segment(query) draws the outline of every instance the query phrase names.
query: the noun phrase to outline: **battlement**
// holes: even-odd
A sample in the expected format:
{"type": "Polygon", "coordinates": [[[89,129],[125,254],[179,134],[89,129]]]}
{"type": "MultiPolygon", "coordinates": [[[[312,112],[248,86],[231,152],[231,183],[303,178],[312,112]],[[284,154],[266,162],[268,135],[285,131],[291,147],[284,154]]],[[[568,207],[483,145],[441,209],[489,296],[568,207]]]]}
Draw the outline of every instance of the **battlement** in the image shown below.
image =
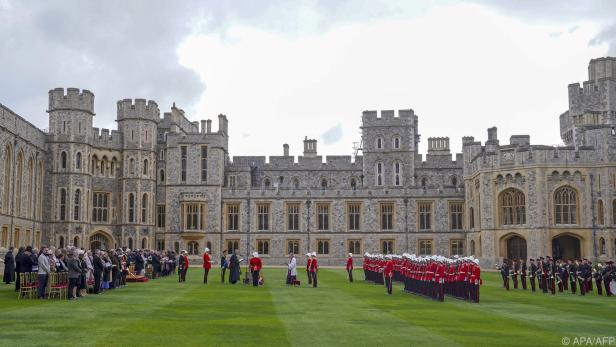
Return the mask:
{"type": "Polygon", "coordinates": [[[134,119],[150,120],[159,123],[160,111],[156,102],[152,100],[138,99],[125,99],[117,102],[117,120],[134,119]]]}
{"type": "Polygon", "coordinates": [[[94,127],[92,130],[93,145],[97,146],[119,148],[121,145],[121,135],[119,131],[106,129],[101,129],[94,127]]]}
{"type": "Polygon", "coordinates": [[[88,90],[85,89],[81,90],[77,88],[66,88],[66,94],[64,88],[56,88],[49,91],[49,101],[48,112],[59,110],[74,110],[83,111],[94,115],[94,94],[88,90]]]}
{"type": "Polygon", "coordinates": [[[428,139],[428,153],[431,154],[450,154],[449,137],[431,137],[429,138],[428,139]]]}
{"type": "Polygon", "coordinates": [[[380,118],[378,111],[373,111],[367,110],[362,112],[362,122],[363,126],[378,125],[400,125],[404,123],[408,123],[413,124],[415,116],[414,112],[411,108],[407,110],[399,110],[396,116],[396,111],[392,110],[382,110],[380,113],[380,118]]]}
{"type": "Polygon", "coordinates": [[[588,67],[588,72],[589,80],[596,80],[604,78],[616,78],[616,57],[604,57],[591,60],[588,67]]]}

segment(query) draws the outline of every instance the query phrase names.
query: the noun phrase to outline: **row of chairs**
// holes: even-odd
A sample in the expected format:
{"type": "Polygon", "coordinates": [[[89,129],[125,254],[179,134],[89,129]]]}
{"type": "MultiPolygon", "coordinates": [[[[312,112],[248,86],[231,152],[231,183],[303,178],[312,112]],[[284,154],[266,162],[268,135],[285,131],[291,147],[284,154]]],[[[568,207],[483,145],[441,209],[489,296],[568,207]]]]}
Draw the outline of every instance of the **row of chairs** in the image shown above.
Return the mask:
{"type": "MultiPolygon", "coordinates": [[[[46,289],[46,293],[48,298],[58,297],[60,299],[67,299],[68,293],[68,273],[64,272],[62,273],[53,273],[49,274],[46,289]]],[[[38,273],[34,272],[29,272],[25,273],[19,273],[20,288],[18,295],[18,299],[24,298],[36,298],[38,289],[38,273]]]]}

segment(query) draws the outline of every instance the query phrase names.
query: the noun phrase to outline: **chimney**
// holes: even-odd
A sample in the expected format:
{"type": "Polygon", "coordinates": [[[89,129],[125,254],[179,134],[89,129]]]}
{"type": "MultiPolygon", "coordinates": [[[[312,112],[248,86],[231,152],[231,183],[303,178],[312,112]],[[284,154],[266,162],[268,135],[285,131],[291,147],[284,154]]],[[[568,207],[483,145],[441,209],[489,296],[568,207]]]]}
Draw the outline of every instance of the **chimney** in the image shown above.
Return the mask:
{"type": "Polygon", "coordinates": [[[283,155],[286,157],[290,156],[289,155],[289,145],[285,143],[284,145],[283,143],[283,155]]]}
{"type": "Polygon", "coordinates": [[[206,133],[206,122],[205,120],[201,120],[201,133],[206,133]]]}
{"type": "Polygon", "coordinates": [[[304,145],[304,151],[303,153],[304,157],[316,157],[317,155],[317,140],[315,139],[309,139],[305,136],[304,145]]]}
{"type": "Polygon", "coordinates": [[[206,122],[206,131],[207,133],[211,133],[211,126],[212,122],[211,119],[208,119],[206,122]]]}

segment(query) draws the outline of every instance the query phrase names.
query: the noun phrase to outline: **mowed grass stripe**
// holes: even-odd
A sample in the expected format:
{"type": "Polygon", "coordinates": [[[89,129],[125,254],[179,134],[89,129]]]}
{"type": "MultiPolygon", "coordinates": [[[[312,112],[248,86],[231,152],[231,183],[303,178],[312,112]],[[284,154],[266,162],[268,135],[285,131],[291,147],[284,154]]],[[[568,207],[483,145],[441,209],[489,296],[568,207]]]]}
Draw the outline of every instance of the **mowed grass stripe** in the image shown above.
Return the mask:
{"type": "MultiPolygon", "coordinates": [[[[270,288],[277,312],[292,339],[292,344],[298,346],[314,345],[319,346],[346,346],[407,345],[414,344],[425,345],[456,346],[455,342],[434,334],[420,326],[411,324],[386,310],[375,307],[345,292],[348,283],[341,281],[338,275],[342,270],[321,269],[319,273],[319,288],[308,287],[305,276],[299,276],[304,286],[296,288],[277,285],[270,288]]],[[[371,285],[354,285],[353,289],[366,296],[378,295],[382,298],[382,292],[378,294],[371,285]]],[[[405,297],[389,297],[393,305],[406,305],[405,297]]],[[[276,270],[271,268],[270,272],[278,272],[276,282],[284,284],[284,269],[276,270]]]]}

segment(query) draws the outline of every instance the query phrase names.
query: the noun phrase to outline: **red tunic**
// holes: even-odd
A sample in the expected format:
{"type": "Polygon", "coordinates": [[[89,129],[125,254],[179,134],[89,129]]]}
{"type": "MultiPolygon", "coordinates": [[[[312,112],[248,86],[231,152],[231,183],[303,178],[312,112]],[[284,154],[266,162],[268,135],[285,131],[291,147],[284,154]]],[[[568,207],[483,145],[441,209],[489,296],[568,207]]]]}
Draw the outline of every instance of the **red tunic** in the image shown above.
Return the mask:
{"type": "Polygon", "coordinates": [[[312,259],[310,258],[307,259],[306,270],[309,271],[310,271],[312,259]]]}
{"type": "Polygon", "coordinates": [[[317,259],[315,258],[310,261],[310,272],[317,272],[318,268],[317,259]]]}
{"type": "Polygon", "coordinates": [[[184,268],[187,269],[189,268],[189,264],[188,257],[186,256],[182,256],[183,260],[182,260],[184,263],[184,268]]]}
{"type": "Polygon", "coordinates": [[[389,260],[385,263],[384,272],[385,276],[387,277],[391,277],[393,276],[393,272],[394,266],[393,261],[389,260]]]}
{"type": "Polygon", "coordinates": [[[354,258],[350,257],[347,259],[346,266],[347,271],[353,269],[353,259],[354,258]]]}
{"type": "Polygon", "coordinates": [[[262,264],[261,259],[257,257],[252,257],[249,262],[251,272],[252,271],[257,271],[261,270],[262,266],[262,264]]]}
{"type": "Polygon", "coordinates": [[[203,268],[206,269],[211,269],[210,255],[208,253],[204,253],[203,256],[203,268]]]}

